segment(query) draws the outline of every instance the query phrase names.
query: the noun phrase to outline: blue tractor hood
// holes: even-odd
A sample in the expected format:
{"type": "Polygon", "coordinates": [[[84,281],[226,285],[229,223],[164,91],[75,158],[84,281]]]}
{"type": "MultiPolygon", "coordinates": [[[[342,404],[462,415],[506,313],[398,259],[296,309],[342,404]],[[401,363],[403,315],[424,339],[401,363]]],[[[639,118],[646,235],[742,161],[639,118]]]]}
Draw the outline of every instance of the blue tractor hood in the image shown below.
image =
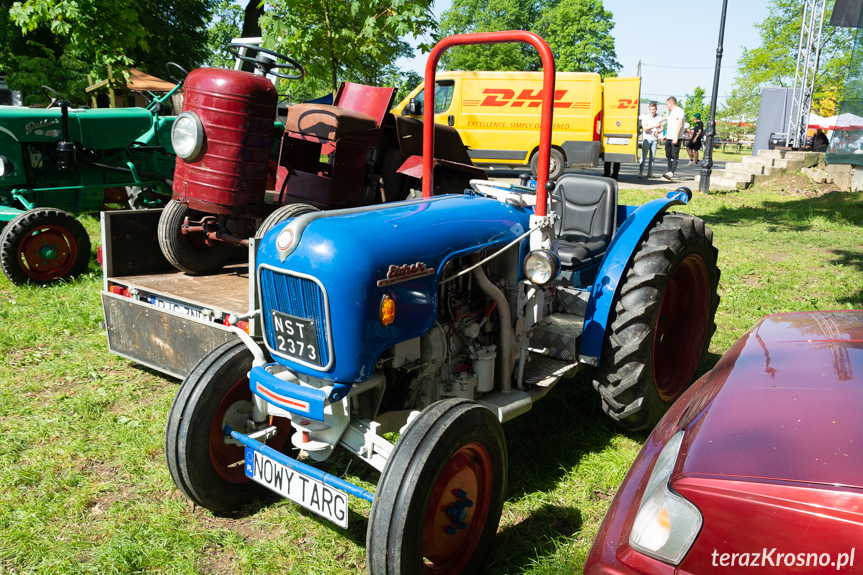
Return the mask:
{"type": "MultiPolygon", "coordinates": [[[[452,259],[483,250],[502,247],[528,230],[531,209],[520,209],[487,197],[472,195],[448,195],[433,198],[303,215],[276,225],[260,242],[257,255],[258,272],[266,341],[276,361],[296,371],[344,383],[359,382],[368,378],[382,352],[395,344],[426,334],[437,319],[437,290],[444,266],[452,259]],[[319,366],[298,363],[275,351],[270,316],[272,309],[298,317],[309,317],[322,324],[318,331],[321,348],[328,353],[319,366]],[[380,320],[381,301],[386,294],[395,301],[395,321],[385,327],[380,320]],[[270,287],[271,277],[290,276],[306,283],[306,288],[270,287]],[[291,289],[323,292],[320,304],[307,305],[309,293],[288,293],[291,289]]],[[[447,278],[460,270],[446,269],[447,278]]]]}

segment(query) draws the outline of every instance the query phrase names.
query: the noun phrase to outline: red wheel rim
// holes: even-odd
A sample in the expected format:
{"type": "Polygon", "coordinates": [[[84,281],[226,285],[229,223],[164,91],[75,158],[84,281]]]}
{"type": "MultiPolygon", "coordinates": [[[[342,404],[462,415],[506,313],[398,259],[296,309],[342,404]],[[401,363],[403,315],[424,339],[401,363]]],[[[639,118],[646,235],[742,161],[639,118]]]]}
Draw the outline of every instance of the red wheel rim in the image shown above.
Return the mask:
{"type": "MultiPolygon", "coordinates": [[[[253,402],[248,377],[243,377],[225,395],[220,403],[212,423],[209,436],[209,447],[210,459],[217,474],[222,478],[232,483],[243,483],[250,480],[245,474],[244,467],[245,447],[225,443],[222,426],[223,419],[228,409],[235,403],[241,401],[253,402]]],[[[281,452],[289,437],[291,427],[289,419],[284,418],[271,418],[271,423],[277,427],[278,433],[266,443],[269,446],[281,452]]]]}
{"type": "Polygon", "coordinates": [[[471,559],[483,533],[490,507],[493,478],[492,464],[487,450],[479,443],[471,443],[460,448],[447,463],[434,485],[426,511],[422,533],[422,550],[425,574],[460,573],[471,559]]]}
{"type": "Polygon", "coordinates": [[[35,229],[22,239],[18,246],[17,256],[24,272],[31,278],[38,281],[48,281],[65,276],[71,271],[78,257],[78,245],[73,235],[63,227],[55,225],[44,225],[35,229]]]}
{"type": "Polygon", "coordinates": [[[700,362],[702,349],[708,329],[710,302],[710,282],[705,261],[698,255],[688,255],[674,270],[663,293],[654,332],[653,353],[653,370],[655,386],[660,398],[665,401],[673,401],[688,387],[700,362]]]}

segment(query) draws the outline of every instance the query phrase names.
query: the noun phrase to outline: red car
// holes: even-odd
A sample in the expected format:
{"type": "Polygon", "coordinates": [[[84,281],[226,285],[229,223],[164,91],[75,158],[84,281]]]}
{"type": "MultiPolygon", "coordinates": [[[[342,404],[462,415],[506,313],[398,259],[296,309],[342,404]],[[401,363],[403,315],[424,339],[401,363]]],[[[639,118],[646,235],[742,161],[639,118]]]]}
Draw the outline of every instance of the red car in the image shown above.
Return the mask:
{"type": "Polygon", "coordinates": [[[651,434],[617,492],[592,547],[584,570],[585,574],[758,573],[863,573],[863,311],[787,313],[767,316],[738,340],[711,371],[697,381],[672,407],[651,434]]]}

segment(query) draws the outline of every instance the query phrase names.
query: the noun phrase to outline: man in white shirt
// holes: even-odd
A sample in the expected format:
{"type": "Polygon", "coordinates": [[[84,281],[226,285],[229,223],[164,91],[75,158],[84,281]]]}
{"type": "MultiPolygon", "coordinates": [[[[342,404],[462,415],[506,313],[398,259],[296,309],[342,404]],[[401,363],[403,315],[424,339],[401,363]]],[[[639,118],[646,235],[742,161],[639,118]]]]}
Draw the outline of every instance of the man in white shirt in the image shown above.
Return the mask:
{"type": "Polygon", "coordinates": [[[665,143],[666,154],[668,165],[668,172],[662,176],[664,179],[672,181],[678,164],[681,141],[683,137],[684,129],[684,119],[685,115],[684,110],[677,105],[676,97],[672,96],[666,100],[666,104],[669,111],[666,132],[663,136],[665,143]]]}
{"type": "Polygon", "coordinates": [[[643,133],[642,148],[642,154],[638,179],[643,178],[645,158],[649,155],[648,171],[647,178],[653,178],[654,176],[652,171],[659,138],[662,133],[662,121],[661,117],[657,116],[657,103],[652,101],[649,105],[649,113],[642,116],[641,120],[643,133]]]}

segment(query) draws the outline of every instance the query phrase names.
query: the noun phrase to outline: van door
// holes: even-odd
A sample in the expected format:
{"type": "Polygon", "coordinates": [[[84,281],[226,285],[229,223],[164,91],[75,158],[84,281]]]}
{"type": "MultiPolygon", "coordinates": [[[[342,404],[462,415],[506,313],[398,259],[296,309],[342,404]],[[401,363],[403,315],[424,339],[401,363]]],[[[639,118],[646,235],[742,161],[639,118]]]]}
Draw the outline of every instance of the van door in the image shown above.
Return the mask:
{"type": "Polygon", "coordinates": [[[638,131],[638,117],[640,94],[640,77],[628,78],[605,78],[603,82],[603,105],[602,138],[603,157],[605,162],[614,162],[637,163],[638,131]]]}

